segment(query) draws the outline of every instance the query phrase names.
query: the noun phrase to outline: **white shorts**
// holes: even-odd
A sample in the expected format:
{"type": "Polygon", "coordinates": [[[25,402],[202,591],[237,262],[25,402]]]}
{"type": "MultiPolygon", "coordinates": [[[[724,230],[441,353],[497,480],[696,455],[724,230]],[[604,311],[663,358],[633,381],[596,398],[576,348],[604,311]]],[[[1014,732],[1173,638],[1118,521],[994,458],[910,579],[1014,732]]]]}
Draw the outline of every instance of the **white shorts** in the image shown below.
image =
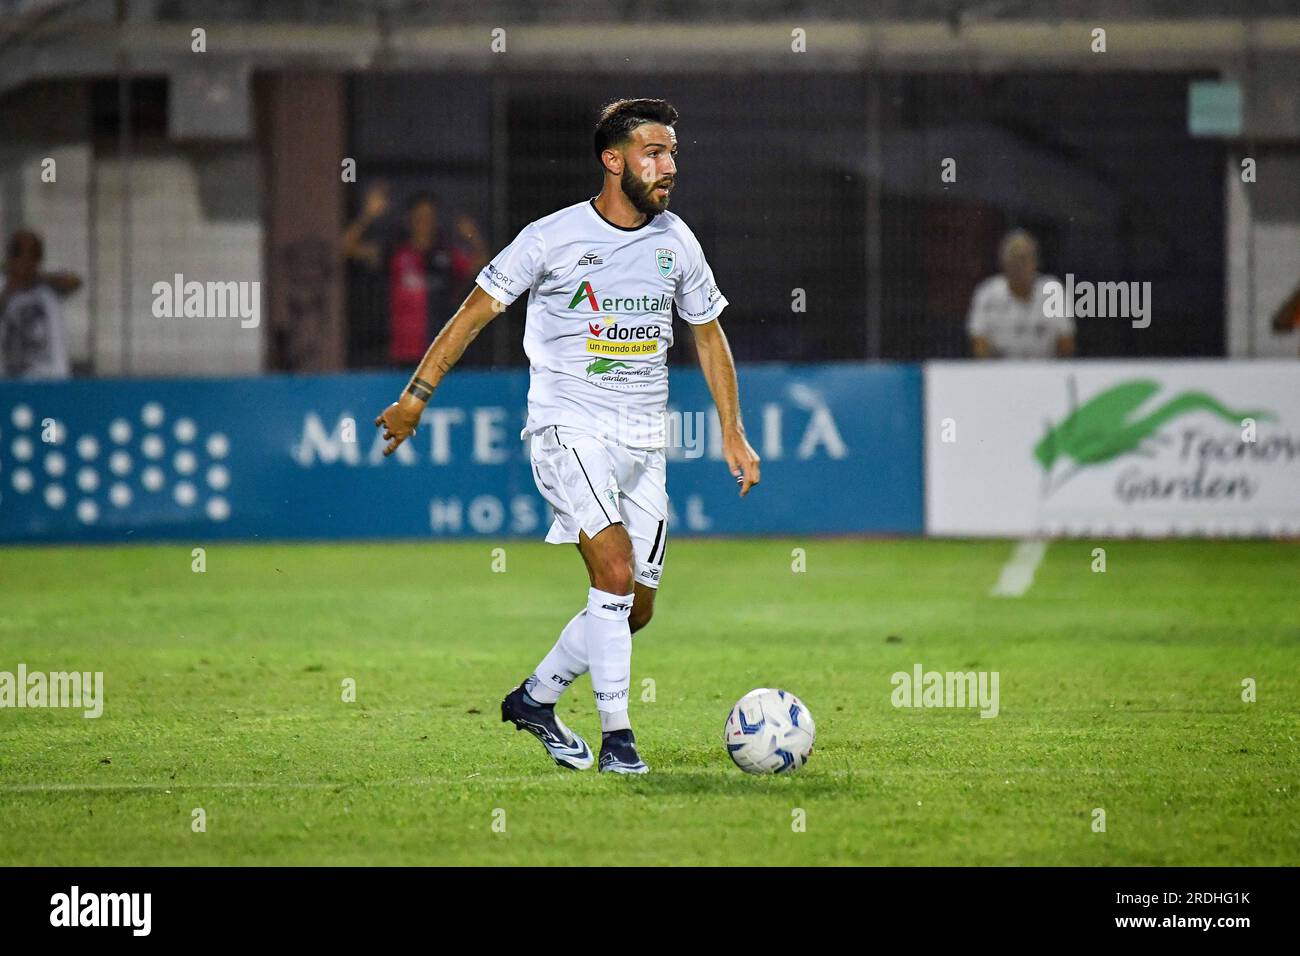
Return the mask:
{"type": "Polygon", "coordinates": [[[578,543],[580,529],[591,538],[613,523],[623,523],[632,542],[635,559],[635,582],[657,589],[663,567],[667,533],[667,505],[665,456],[663,449],[631,448],[567,426],[549,426],[530,435],[530,457],[537,488],[555,512],[555,519],[545,539],[551,544],[578,543]]]}

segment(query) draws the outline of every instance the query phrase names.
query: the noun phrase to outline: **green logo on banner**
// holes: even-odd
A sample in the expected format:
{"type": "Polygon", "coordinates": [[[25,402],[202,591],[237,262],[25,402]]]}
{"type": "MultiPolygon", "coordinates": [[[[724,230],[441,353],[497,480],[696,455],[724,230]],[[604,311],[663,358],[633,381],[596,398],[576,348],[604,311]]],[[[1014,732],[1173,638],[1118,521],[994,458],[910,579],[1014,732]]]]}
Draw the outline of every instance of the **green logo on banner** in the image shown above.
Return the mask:
{"type": "MultiPolygon", "coordinates": [[[[1034,448],[1033,455],[1047,474],[1062,458],[1072,462],[1073,466],[1066,478],[1085,467],[1104,464],[1126,454],[1142,452],[1144,443],[1155,437],[1161,428],[1170,421],[1196,411],[1205,411],[1238,425],[1244,417],[1271,421],[1274,416],[1265,410],[1237,411],[1230,409],[1209,394],[1197,391],[1185,391],[1169,399],[1146,415],[1134,417],[1138,409],[1161,389],[1155,381],[1142,379],[1125,382],[1102,391],[1081,406],[1071,401],[1073,411],[1057,425],[1048,424],[1045,435],[1034,448]]],[[[1075,383],[1070,379],[1072,397],[1075,383]]]]}

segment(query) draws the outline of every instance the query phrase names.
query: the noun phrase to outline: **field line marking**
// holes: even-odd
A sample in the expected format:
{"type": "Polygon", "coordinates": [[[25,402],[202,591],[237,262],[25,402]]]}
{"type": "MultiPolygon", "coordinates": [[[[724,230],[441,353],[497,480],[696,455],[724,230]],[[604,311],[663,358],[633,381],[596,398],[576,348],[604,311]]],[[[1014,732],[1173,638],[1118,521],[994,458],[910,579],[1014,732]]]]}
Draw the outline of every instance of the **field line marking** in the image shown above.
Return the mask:
{"type": "Polygon", "coordinates": [[[1043,539],[1027,539],[1019,542],[1013,551],[1011,556],[1003,567],[998,580],[989,593],[995,597],[1019,597],[1024,595],[1032,584],[1035,574],[1045,555],[1047,548],[1047,541],[1043,539]]]}
{"type": "MultiPolygon", "coordinates": [[[[571,779],[568,775],[535,775],[535,776],[443,778],[403,778],[351,781],[265,781],[198,783],[84,783],[0,784],[0,796],[13,794],[67,792],[172,792],[186,790],[300,790],[418,786],[441,787],[471,783],[495,785],[550,782],[571,779]]],[[[936,776],[968,776],[1011,777],[1033,775],[1051,775],[1074,776],[1092,774],[1102,775],[1153,776],[1164,771],[1126,767],[1019,767],[959,770],[950,768],[879,768],[835,769],[818,773],[817,778],[936,776]]],[[[718,776],[717,770],[684,770],[663,774],[678,777],[702,776],[715,780],[718,776]]],[[[1224,773],[1223,768],[1185,768],[1178,772],[1224,773]]]]}

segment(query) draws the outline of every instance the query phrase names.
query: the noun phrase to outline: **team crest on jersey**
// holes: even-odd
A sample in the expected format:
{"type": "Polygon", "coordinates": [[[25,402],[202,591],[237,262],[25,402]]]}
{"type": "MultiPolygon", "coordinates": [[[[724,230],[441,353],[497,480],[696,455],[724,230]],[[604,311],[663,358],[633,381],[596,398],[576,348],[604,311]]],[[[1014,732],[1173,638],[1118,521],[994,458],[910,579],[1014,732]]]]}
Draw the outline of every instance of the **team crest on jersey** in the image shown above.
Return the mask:
{"type": "Polygon", "coordinates": [[[660,248],[656,250],[656,258],[658,269],[661,275],[666,278],[672,274],[675,263],[675,254],[674,250],[665,248],[660,248]]]}

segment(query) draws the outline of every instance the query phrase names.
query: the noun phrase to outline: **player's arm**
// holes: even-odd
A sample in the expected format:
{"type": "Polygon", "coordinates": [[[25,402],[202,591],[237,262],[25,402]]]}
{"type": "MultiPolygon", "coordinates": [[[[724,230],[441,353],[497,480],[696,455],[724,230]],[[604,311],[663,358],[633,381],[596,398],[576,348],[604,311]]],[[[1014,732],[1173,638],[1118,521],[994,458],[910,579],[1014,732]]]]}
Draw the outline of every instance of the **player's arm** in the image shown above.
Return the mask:
{"type": "Polygon", "coordinates": [[[363,238],[370,226],[387,212],[390,206],[387,185],[381,183],[371,188],[366,196],[362,210],[357,219],[347,226],[339,241],[340,252],[346,257],[363,263],[375,269],[379,268],[381,255],[378,244],[363,238]]]}
{"type": "Polygon", "coordinates": [[[735,365],[726,337],[718,321],[715,319],[704,324],[691,324],[700,364],[719,415],[723,438],[723,455],[730,471],[739,480],[741,497],[746,495],[751,487],[760,482],[759,456],[747,441],[740,413],[735,365]]]}
{"type": "Polygon", "coordinates": [[[39,280],[47,285],[60,296],[66,297],[75,293],[80,289],[83,283],[80,277],[72,272],[60,272],[44,273],[39,276],[39,280]]]}
{"type": "Polygon", "coordinates": [[[997,355],[988,334],[987,324],[984,318],[984,309],[983,302],[986,283],[981,283],[973,293],[967,316],[966,329],[973,357],[979,359],[993,358],[997,355]]]}
{"type": "Polygon", "coordinates": [[[435,338],[400,398],[378,416],[373,424],[383,428],[383,438],[389,443],[384,450],[384,456],[390,455],[403,441],[414,433],[422,413],[434,391],[474,339],[505,307],[480,287],[476,286],[435,338]]]}
{"type": "Polygon", "coordinates": [[[465,245],[466,260],[464,271],[470,276],[476,275],[489,262],[488,248],[482,234],[473,218],[467,215],[461,215],[456,222],[456,233],[465,245]]]}

